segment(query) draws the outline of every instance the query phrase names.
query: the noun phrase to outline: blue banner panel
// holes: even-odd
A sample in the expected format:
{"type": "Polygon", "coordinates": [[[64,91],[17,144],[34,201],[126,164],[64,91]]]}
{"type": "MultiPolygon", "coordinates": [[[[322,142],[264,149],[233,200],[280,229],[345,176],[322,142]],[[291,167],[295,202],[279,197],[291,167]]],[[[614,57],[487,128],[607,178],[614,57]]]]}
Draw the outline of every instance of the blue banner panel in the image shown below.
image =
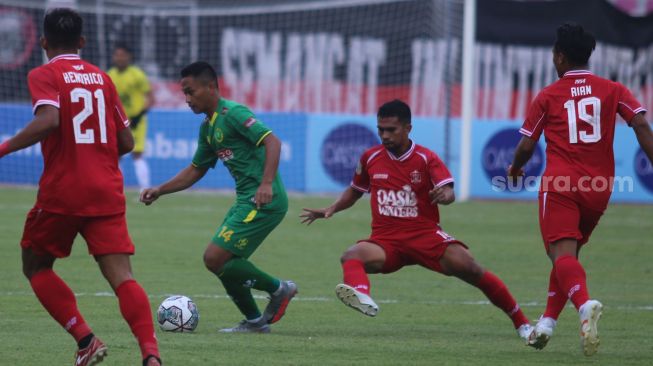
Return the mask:
{"type": "MultiPolygon", "coordinates": [[[[0,159],[0,183],[9,184],[37,184],[43,169],[43,162],[40,145],[38,143],[30,147],[8,155],[0,159]]],[[[33,117],[31,105],[0,104],[0,142],[7,140],[21,130],[33,117]]]]}
{"type": "MultiPolygon", "coordinates": [[[[542,136],[533,156],[525,168],[526,176],[522,184],[510,184],[505,177],[505,173],[514,156],[514,150],[521,136],[518,131],[520,124],[513,121],[494,121],[474,121],[473,125],[472,150],[471,194],[472,198],[505,199],[536,199],[540,184],[540,178],[545,166],[545,151],[546,145],[542,136]]],[[[611,202],[626,202],[653,203],[653,167],[640,149],[633,131],[627,125],[619,124],[616,126],[614,147],[615,155],[615,177],[611,202]]]]}
{"type": "MultiPolygon", "coordinates": [[[[169,110],[154,110],[148,114],[148,134],[145,155],[150,167],[152,184],[157,185],[173,177],[176,173],[190,164],[196,148],[199,128],[203,118],[189,111],[169,110]]],[[[305,189],[305,157],[306,115],[300,114],[261,113],[256,116],[272,129],[275,134],[283,142],[279,170],[287,189],[301,191],[305,189]]],[[[39,144],[32,147],[4,157],[0,162],[0,183],[25,184],[37,184],[42,170],[42,158],[39,144]]],[[[2,105],[0,109],[0,140],[5,140],[12,136],[32,119],[31,107],[27,105],[2,105]]],[[[214,170],[209,172],[194,188],[215,189],[234,188],[234,183],[226,168],[219,162],[214,170]]],[[[127,156],[122,159],[121,164],[126,186],[137,186],[131,157],[127,156]]]]}
{"type": "MultiPolygon", "coordinates": [[[[189,111],[167,110],[160,110],[149,113],[148,136],[145,155],[150,165],[153,184],[157,185],[171,178],[180,170],[186,167],[191,163],[197,144],[198,133],[203,117],[189,111]]],[[[257,118],[269,127],[282,142],[282,148],[279,169],[283,182],[288,190],[304,191],[304,159],[306,124],[306,118],[304,114],[257,113],[257,118]]],[[[234,187],[234,182],[228,171],[219,161],[215,169],[211,169],[203,179],[194,185],[195,188],[212,189],[230,189],[234,187]]],[[[133,166],[129,157],[125,157],[121,165],[127,186],[136,186],[136,181],[133,166]]]]}
{"type": "MultiPolygon", "coordinates": [[[[308,117],[307,149],[306,156],[307,165],[306,192],[337,192],[341,191],[350,184],[355,168],[362,153],[371,146],[381,143],[376,131],[376,116],[357,116],[318,114],[313,114],[308,117]]],[[[443,159],[444,149],[444,123],[442,119],[413,118],[410,136],[413,141],[434,151],[443,159]]],[[[458,154],[458,143],[450,144],[453,151],[451,161],[448,166],[455,178],[459,172],[458,154]]],[[[451,141],[459,141],[459,128],[452,128],[451,141]]],[[[452,121],[452,126],[458,126],[459,121],[452,121]]]]}

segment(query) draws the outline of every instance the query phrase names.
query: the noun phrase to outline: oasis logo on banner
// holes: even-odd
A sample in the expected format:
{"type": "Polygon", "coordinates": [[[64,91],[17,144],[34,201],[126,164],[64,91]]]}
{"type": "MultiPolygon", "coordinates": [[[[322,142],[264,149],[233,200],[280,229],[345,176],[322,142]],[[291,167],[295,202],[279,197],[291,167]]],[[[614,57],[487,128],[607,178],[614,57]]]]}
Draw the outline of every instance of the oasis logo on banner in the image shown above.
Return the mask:
{"type": "Polygon", "coordinates": [[[641,148],[638,148],[637,154],[635,155],[634,164],[635,171],[637,176],[641,183],[645,186],[648,191],[653,192],[653,166],[641,148]]]}
{"type": "MultiPolygon", "coordinates": [[[[498,177],[505,177],[508,167],[512,162],[514,155],[514,151],[522,136],[517,129],[510,128],[499,131],[490,138],[482,150],[482,166],[489,180],[493,182],[498,177]]],[[[544,162],[543,150],[537,144],[535,150],[531,158],[524,168],[525,175],[524,180],[524,184],[518,187],[508,187],[510,192],[521,191],[527,188],[532,188],[539,183],[538,176],[542,173],[544,162]]]]}
{"type": "Polygon", "coordinates": [[[360,124],[354,123],[345,123],[332,130],[326,137],[321,148],[321,159],[323,167],[330,177],[337,182],[343,185],[349,185],[353,176],[356,167],[363,152],[372,146],[379,144],[379,141],[375,133],[368,128],[360,124]]]}

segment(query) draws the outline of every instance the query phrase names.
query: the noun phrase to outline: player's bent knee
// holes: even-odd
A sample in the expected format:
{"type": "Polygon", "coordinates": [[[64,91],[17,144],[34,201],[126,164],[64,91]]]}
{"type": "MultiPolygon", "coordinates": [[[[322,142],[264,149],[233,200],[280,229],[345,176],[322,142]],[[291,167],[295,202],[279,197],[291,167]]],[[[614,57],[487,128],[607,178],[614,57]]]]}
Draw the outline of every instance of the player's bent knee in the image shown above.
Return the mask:
{"type": "Polygon", "coordinates": [[[52,269],[55,259],[54,257],[44,256],[38,256],[34,254],[30,249],[23,249],[22,254],[22,271],[25,277],[29,280],[36,274],[41,271],[48,269],[52,269]]]}
{"type": "Polygon", "coordinates": [[[349,260],[357,260],[363,262],[365,262],[364,257],[356,247],[352,247],[348,249],[342,254],[340,259],[341,263],[343,263],[349,260]]]}
{"type": "Polygon", "coordinates": [[[219,256],[214,255],[205,252],[203,256],[203,261],[205,266],[209,271],[217,274],[218,273],[223,270],[224,265],[226,262],[224,259],[219,256]]]}
{"type": "Polygon", "coordinates": [[[475,278],[480,278],[483,274],[484,270],[475,260],[469,251],[462,246],[454,244],[448,247],[442,259],[441,264],[447,275],[452,275],[467,280],[471,280],[475,278]]]}

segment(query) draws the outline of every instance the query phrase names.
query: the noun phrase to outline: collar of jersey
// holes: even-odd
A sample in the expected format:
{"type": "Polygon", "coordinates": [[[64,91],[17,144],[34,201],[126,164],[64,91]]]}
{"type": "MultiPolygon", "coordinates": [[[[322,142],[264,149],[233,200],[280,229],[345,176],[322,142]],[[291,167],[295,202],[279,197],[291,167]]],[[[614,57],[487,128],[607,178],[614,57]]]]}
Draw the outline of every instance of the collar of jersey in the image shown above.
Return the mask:
{"type": "Polygon", "coordinates": [[[390,151],[386,149],[386,151],[389,156],[392,160],[404,161],[410,157],[412,153],[415,149],[415,144],[411,139],[411,146],[409,149],[409,150],[399,157],[395,157],[390,151]]]}
{"type": "Polygon", "coordinates": [[[563,77],[570,76],[590,75],[593,74],[588,70],[573,70],[566,72],[563,76],[563,77]]]}
{"type": "Polygon", "coordinates": [[[79,55],[77,54],[62,54],[50,59],[48,63],[52,63],[59,60],[63,59],[68,60],[79,60],[81,59],[79,55]]]}

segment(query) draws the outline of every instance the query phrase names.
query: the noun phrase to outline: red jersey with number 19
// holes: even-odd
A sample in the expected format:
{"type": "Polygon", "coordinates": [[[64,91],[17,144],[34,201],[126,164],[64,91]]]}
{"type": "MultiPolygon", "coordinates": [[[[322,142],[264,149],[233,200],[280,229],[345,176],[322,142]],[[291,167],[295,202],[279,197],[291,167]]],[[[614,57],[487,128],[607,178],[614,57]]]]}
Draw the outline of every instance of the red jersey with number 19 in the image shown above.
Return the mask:
{"type": "Polygon", "coordinates": [[[520,132],[536,141],[544,131],[547,146],[546,151],[547,160],[545,173],[542,178],[541,191],[557,192],[571,198],[587,207],[600,211],[605,210],[611,194],[615,167],[613,145],[617,112],[627,123],[638,113],[645,111],[629,90],[619,83],[596,76],[585,70],[574,70],[566,73],[559,80],[542,90],[532,102],[520,132]]]}
{"type": "Polygon", "coordinates": [[[372,222],[373,237],[378,231],[403,233],[423,229],[437,229],[439,222],[439,213],[437,205],[431,204],[428,193],[431,189],[448,184],[454,181],[450,173],[444,164],[436,154],[428,149],[413,142],[410,149],[400,157],[396,157],[382,145],[378,145],[369,149],[362,154],[350,187],[361,192],[369,192],[371,196],[372,222]]]}
{"type": "Polygon", "coordinates": [[[44,169],[40,180],[36,207],[54,213],[81,216],[101,216],[118,214],[125,211],[125,200],[123,190],[123,178],[118,165],[118,155],[117,132],[130,125],[111,80],[100,68],[82,60],[74,54],[56,56],[46,64],[32,70],[28,76],[28,84],[32,99],[34,114],[39,106],[50,105],[59,109],[59,128],[51,133],[40,143],[44,159],[44,169]]]}

